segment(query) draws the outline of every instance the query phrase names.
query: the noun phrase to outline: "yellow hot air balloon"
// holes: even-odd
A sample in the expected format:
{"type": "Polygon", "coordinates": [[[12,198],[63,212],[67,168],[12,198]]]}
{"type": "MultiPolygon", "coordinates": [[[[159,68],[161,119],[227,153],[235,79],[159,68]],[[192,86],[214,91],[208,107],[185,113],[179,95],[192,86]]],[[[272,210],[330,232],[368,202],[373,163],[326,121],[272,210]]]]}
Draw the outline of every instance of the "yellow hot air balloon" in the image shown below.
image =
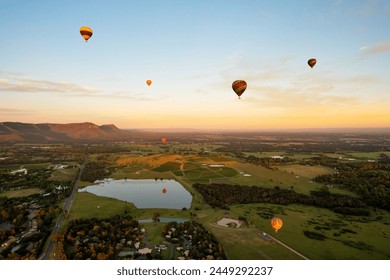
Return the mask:
{"type": "Polygon", "coordinates": [[[232,83],[232,87],[235,93],[238,95],[238,96],[240,100],[240,97],[246,89],[247,87],[247,83],[243,80],[237,80],[232,83]]]}
{"type": "Polygon", "coordinates": [[[308,60],[308,64],[312,69],[314,67],[317,61],[315,58],[312,58],[308,60]]]}
{"type": "Polygon", "coordinates": [[[82,26],[80,29],[80,33],[83,38],[84,38],[86,42],[89,40],[93,33],[92,29],[86,26],[82,26]]]}
{"type": "Polygon", "coordinates": [[[283,221],[279,218],[274,217],[274,218],[271,219],[271,225],[275,231],[276,232],[281,229],[283,225],[283,221]]]}
{"type": "Polygon", "coordinates": [[[149,87],[152,83],[152,81],[150,80],[146,80],[146,83],[149,87]]]}

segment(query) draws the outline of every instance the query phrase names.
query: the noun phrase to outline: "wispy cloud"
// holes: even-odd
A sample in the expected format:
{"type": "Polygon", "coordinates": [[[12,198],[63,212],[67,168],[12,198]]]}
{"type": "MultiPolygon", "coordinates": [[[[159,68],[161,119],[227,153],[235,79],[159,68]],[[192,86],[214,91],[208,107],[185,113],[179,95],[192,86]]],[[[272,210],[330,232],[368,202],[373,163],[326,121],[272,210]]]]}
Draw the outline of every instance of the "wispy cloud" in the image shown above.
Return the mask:
{"type": "MultiPolygon", "coordinates": [[[[150,97],[141,92],[132,92],[128,90],[111,90],[105,91],[95,87],[85,86],[65,81],[54,81],[34,79],[19,73],[15,73],[0,71],[0,91],[30,93],[44,93],[65,94],[74,97],[89,97],[117,99],[130,99],[139,101],[152,100],[156,100],[156,97],[150,97]]],[[[165,99],[168,97],[159,95],[157,99],[165,99]]]]}
{"type": "Polygon", "coordinates": [[[5,78],[0,78],[0,91],[28,92],[38,92],[43,93],[43,92],[66,93],[74,93],[93,94],[98,92],[98,90],[94,88],[90,87],[82,86],[72,83],[63,81],[57,81],[37,80],[20,76],[15,76],[12,78],[7,77],[5,78]]]}
{"type": "Polygon", "coordinates": [[[11,108],[0,108],[0,116],[23,116],[30,115],[37,112],[30,110],[22,110],[11,108]]]}
{"type": "Polygon", "coordinates": [[[368,46],[364,46],[360,48],[361,52],[366,55],[376,55],[378,54],[390,52],[390,41],[385,41],[387,42],[382,42],[374,45],[368,46]]]}

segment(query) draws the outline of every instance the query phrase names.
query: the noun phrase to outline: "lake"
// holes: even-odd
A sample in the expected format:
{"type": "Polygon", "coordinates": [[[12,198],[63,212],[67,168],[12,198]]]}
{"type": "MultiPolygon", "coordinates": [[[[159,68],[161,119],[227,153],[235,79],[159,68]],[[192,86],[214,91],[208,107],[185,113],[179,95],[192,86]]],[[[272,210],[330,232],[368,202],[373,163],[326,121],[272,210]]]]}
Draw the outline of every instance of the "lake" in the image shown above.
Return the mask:
{"type": "Polygon", "coordinates": [[[157,208],[174,209],[191,208],[192,196],[181,184],[174,180],[157,180],[151,179],[133,180],[127,179],[125,180],[105,180],[101,181],[97,184],[91,185],[78,190],[80,192],[88,192],[100,196],[109,197],[133,203],[138,208],[157,208]]]}

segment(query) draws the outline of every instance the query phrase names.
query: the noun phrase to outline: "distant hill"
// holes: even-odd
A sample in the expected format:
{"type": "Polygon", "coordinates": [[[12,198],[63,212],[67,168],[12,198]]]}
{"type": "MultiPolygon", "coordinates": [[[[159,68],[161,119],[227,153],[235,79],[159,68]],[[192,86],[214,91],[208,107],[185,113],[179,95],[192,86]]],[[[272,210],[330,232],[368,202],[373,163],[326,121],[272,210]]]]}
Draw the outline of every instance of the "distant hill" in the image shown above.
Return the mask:
{"type": "Polygon", "coordinates": [[[86,141],[112,141],[129,140],[131,133],[117,128],[115,125],[111,124],[103,125],[99,126],[89,122],[81,123],[59,124],[41,123],[43,124],[34,124],[15,122],[0,122],[0,142],[63,142],[86,141]]]}

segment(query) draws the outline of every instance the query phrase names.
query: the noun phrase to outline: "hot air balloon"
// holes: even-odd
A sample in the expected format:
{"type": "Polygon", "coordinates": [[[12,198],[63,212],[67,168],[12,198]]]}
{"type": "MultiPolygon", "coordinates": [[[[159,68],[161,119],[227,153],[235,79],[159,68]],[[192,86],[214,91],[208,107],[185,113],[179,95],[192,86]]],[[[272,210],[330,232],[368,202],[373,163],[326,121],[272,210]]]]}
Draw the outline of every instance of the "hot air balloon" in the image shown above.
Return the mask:
{"type": "Polygon", "coordinates": [[[164,136],[161,140],[163,144],[166,143],[167,140],[164,136]]]}
{"type": "Polygon", "coordinates": [[[168,191],[164,188],[163,187],[162,193],[166,193],[168,191]]]}
{"type": "Polygon", "coordinates": [[[146,80],[146,83],[149,87],[152,83],[152,81],[150,80],[146,80]]]}
{"type": "Polygon", "coordinates": [[[232,87],[234,91],[238,96],[240,99],[240,97],[246,89],[247,87],[247,83],[243,80],[237,80],[233,82],[232,87]]]}
{"type": "Polygon", "coordinates": [[[308,60],[308,65],[312,68],[315,66],[316,62],[317,62],[315,58],[312,58],[308,60]]]}
{"type": "Polygon", "coordinates": [[[93,33],[92,29],[86,26],[82,26],[80,29],[80,33],[83,38],[84,38],[86,42],[89,40],[93,33]]]}
{"type": "Polygon", "coordinates": [[[271,224],[273,228],[276,231],[274,232],[278,232],[278,230],[282,228],[283,224],[282,220],[279,218],[278,218],[275,217],[271,219],[271,224]]]}

